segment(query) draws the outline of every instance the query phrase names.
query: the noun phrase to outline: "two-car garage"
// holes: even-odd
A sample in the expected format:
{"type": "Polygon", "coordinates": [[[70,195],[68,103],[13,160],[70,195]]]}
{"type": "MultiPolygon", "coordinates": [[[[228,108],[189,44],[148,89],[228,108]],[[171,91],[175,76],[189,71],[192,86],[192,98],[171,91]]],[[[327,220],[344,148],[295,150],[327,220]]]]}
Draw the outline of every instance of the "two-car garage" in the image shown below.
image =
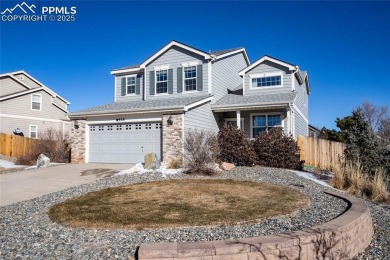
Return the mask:
{"type": "Polygon", "coordinates": [[[144,161],[144,155],[149,152],[155,152],[160,159],[161,157],[161,153],[162,131],[161,122],[140,122],[138,123],[127,123],[105,124],[92,124],[88,125],[89,137],[88,160],[89,162],[110,163],[138,163],[144,161]]]}

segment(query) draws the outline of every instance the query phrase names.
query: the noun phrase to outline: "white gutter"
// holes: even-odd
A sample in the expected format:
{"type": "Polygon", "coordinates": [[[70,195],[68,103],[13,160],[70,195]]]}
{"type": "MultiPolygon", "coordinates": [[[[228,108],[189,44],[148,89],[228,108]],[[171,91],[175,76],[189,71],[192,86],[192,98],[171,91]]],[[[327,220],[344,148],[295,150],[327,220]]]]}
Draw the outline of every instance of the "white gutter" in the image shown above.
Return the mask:
{"type": "Polygon", "coordinates": [[[186,111],[186,112],[190,109],[197,106],[208,102],[212,100],[213,99],[212,95],[211,97],[209,97],[205,99],[201,100],[191,104],[184,107],[184,111],[186,111]]]}

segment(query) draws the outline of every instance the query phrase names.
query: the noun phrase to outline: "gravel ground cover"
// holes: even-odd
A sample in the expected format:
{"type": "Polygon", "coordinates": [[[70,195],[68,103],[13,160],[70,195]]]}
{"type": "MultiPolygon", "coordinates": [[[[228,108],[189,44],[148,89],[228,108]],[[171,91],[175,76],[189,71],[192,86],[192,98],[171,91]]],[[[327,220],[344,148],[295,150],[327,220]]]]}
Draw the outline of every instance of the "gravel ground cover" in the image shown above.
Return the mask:
{"type": "MultiPolygon", "coordinates": [[[[301,229],[323,223],[330,220],[345,211],[348,205],[344,201],[322,193],[333,188],[325,187],[298,176],[294,173],[286,170],[267,168],[251,168],[239,167],[232,171],[223,173],[215,178],[261,181],[284,185],[299,190],[310,198],[311,202],[309,207],[301,209],[290,215],[270,218],[257,223],[237,226],[209,227],[188,227],[130,231],[126,230],[118,230],[72,229],[50,221],[46,213],[51,205],[61,202],[69,198],[89,192],[115,186],[166,179],[187,178],[205,178],[180,174],[168,175],[164,178],[161,174],[147,174],[116,176],[99,180],[95,182],[71,188],[34,199],[6,206],[0,208],[0,259],[47,259],[51,258],[70,259],[128,259],[133,257],[139,243],[187,241],[215,240],[266,235],[301,229]]],[[[377,231],[370,247],[361,258],[368,256],[380,259],[384,259],[390,255],[388,239],[390,222],[389,210],[368,202],[373,215],[377,231]]]]}

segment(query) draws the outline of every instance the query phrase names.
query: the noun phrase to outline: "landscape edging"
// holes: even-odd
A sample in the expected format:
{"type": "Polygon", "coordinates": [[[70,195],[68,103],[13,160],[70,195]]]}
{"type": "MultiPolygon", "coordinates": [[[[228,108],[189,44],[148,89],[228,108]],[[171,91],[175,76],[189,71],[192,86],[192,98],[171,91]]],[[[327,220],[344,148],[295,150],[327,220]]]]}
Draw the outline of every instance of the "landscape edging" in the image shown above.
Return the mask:
{"type": "Polygon", "coordinates": [[[362,200],[348,195],[337,192],[325,192],[328,194],[347,201],[350,205],[349,209],[339,216],[326,223],[302,230],[273,235],[248,238],[224,240],[193,242],[155,243],[142,243],[139,248],[138,253],[138,259],[147,260],[169,260],[173,259],[202,260],[243,259],[250,260],[259,259],[298,259],[329,258],[335,259],[346,258],[352,258],[365,249],[370,243],[374,232],[372,220],[369,209],[362,200]]]}

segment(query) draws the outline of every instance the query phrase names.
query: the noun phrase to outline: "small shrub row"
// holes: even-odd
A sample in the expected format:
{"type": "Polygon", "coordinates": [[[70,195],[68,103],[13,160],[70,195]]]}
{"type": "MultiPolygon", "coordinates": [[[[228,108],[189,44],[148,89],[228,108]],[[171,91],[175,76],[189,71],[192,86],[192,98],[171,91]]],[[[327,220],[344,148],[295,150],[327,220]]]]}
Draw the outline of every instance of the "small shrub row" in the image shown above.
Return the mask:
{"type": "MultiPolygon", "coordinates": [[[[255,140],[250,140],[243,130],[226,123],[217,135],[210,132],[195,130],[187,131],[184,140],[184,147],[185,151],[184,158],[184,166],[188,169],[187,173],[192,173],[208,175],[214,174],[216,169],[215,164],[222,161],[232,163],[238,166],[250,166],[259,165],[269,167],[296,169],[300,168],[300,160],[299,149],[296,142],[293,138],[284,135],[281,129],[277,128],[272,129],[257,136],[255,140]]],[[[169,168],[177,168],[182,163],[174,160],[169,163],[169,168]]]]}
{"type": "Polygon", "coordinates": [[[248,166],[259,165],[269,167],[296,169],[301,168],[299,149],[296,141],[292,137],[286,136],[280,128],[274,128],[269,131],[262,132],[256,137],[254,141],[251,141],[242,129],[238,129],[230,124],[225,124],[218,134],[218,141],[220,149],[219,159],[239,166],[248,166]]]}

